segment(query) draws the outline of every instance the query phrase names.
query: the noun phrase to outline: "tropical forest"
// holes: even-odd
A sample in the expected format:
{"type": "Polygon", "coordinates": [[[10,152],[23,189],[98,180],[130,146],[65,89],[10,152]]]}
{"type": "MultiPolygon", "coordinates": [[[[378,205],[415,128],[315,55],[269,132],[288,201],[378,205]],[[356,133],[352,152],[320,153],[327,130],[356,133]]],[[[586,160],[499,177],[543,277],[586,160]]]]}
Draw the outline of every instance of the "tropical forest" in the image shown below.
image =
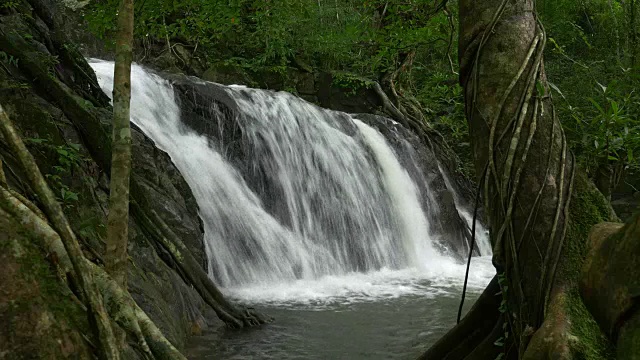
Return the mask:
{"type": "Polygon", "coordinates": [[[257,359],[587,360],[640,360],[640,3],[625,0],[0,0],[0,359],[198,360],[257,359]]]}

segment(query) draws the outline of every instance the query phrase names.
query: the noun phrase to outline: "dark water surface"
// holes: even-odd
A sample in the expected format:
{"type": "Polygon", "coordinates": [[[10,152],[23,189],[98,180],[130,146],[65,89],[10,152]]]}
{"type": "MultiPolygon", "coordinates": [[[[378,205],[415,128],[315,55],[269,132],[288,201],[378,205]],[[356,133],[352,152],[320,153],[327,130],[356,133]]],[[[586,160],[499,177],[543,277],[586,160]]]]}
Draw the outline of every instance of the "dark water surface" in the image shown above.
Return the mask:
{"type": "MultiPolygon", "coordinates": [[[[237,331],[218,329],[193,338],[187,353],[189,359],[203,360],[208,359],[414,359],[455,324],[461,288],[453,287],[428,296],[413,294],[377,300],[343,304],[336,303],[318,308],[307,304],[289,304],[285,307],[269,305],[256,307],[276,318],[275,322],[260,329],[237,331]]],[[[479,288],[467,296],[465,312],[479,296],[479,288]]]]}

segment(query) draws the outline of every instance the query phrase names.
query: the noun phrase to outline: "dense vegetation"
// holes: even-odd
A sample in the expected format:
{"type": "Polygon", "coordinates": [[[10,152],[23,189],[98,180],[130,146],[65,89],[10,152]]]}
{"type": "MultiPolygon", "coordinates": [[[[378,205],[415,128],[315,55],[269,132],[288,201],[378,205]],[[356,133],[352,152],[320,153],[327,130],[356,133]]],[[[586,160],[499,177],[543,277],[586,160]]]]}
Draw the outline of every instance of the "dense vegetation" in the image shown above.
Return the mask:
{"type": "MultiPolygon", "coordinates": [[[[143,52],[154,45],[168,49],[180,44],[205,60],[207,64],[225,63],[252,70],[265,69],[284,72],[292,63],[335,72],[334,82],[352,87],[362,77],[379,81],[393,74],[400,96],[417,99],[432,125],[448,137],[465,160],[470,160],[462,94],[457,83],[457,3],[437,0],[340,0],[296,0],[274,1],[234,0],[192,0],[184,1],[144,0],[136,4],[136,37],[143,52]]],[[[638,9],[634,0],[548,0],[538,2],[538,11],[549,36],[546,58],[546,65],[561,119],[571,146],[580,161],[595,178],[599,172],[612,178],[612,185],[622,180],[625,172],[639,168],[635,154],[640,154],[640,123],[637,116],[640,109],[640,94],[635,90],[640,84],[638,37],[638,9]]],[[[95,2],[86,14],[93,31],[104,39],[113,39],[117,0],[95,2]]]]}
{"type": "MultiPolygon", "coordinates": [[[[139,62],[167,55],[182,64],[182,70],[193,74],[192,60],[212,69],[220,64],[256,74],[266,71],[287,76],[292,67],[311,73],[330,73],[333,85],[350,89],[374,89],[388,115],[401,118],[424,135],[433,128],[443,133],[465,161],[467,172],[481,178],[484,215],[490,232],[496,276],[468,315],[424,354],[425,358],[514,359],[563,358],[608,359],[616,345],[618,358],[627,359],[639,353],[640,315],[638,304],[637,261],[640,218],[636,215],[624,225],[596,224],[616,220],[605,197],[628,175],[640,170],[637,158],[640,153],[638,35],[636,0],[539,0],[534,12],[535,0],[460,0],[456,5],[443,0],[333,0],[189,1],[143,0],[136,2],[135,51],[139,62]],[[600,191],[583,174],[587,169],[600,191]]],[[[0,111],[0,229],[8,235],[5,267],[32,283],[34,270],[22,264],[26,258],[57,273],[56,277],[37,270],[38,282],[50,277],[51,289],[58,291],[84,316],[78,323],[95,326],[93,339],[78,340],[92,342],[91,351],[106,359],[131,358],[120,353],[125,331],[146,358],[184,358],[153,319],[135,301],[142,296],[154,306],[152,295],[163,283],[140,287],[140,268],[163,276],[175,272],[178,289],[158,297],[180,293],[182,305],[192,290],[199,305],[206,304],[231,328],[243,328],[264,324],[272,319],[226,301],[182,237],[172,230],[183,225],[185,217],[169,225],[156,211],[155,195],[184,185],[164,176],[152,190],[141,184],[149,171],[177,174],[167,158],[147,160],[139,152],[121,148],[106,135],[111,111],[82,55],[69,42],[54,3],[17,0],[0,4],[0,63],[5,84],[19,82],[22,92],[4,91],[0,111]],[[91,242],[66,212],[98,208],[103,221],[106,187],[98,188],[103,196],[84,196],[64,182],[71,171],[94,174],[116,169],[118,153],[128,161],[110,179],[127,182],[132,169],[131,214],[122,213],[121,226],[110,227],[121,234],[119,258],[127,263],[131,246],[131,294],[122,272],[108,264],[115,259],[109,248],[115,241],[86,252],[91,242]],[[38,121],[49,124],[51,117],[29,114],[21,104],[64,115],[63,121],[54,124],[67,145],[28,131],[38,121]],[[46,148],[59,162],[43,177],[36,157],[47,160],[46,148]],[[66,143],[66,133],[58,126],[66,126],[87,148],[66,143]],[[130,169],[128,163],[132,154],[139,165],[130,169]],[[127,237],[130,223],[135,235],[127,237]]],[[[130,0],[95,1],[83,10],[93,31],[108,44],[117,38],[125,73],[115,77],[114,136],[128,141],[128,117],[131,22],[117,24],[116,18],[131,19],[130,0]],[[127,104],[118,104],[118,92],[127,104]]],[[[0,314],[11,318],[10,324],[22,324],[21,317],[71,320],[75,311],[13,307],[15,301],[51,303],[52,294],[26,296],[16,288],[0,299],[0,314]]],[[[60,331],[52,327],[47,334],[26,330],[22,342],[0,341],[26,350],[34,337],[48,339],[60,331]]],[[[141,149],[146,139],[134,128],[133,146],[141,149]]],[[[202,244],[202,226],[192,232],[197,243],[202,244]]],[[[197,207],[168,205],[185,214],[197,207]]],[[[189,321],[185,323],[197,334],[201,325],[189,321]]],[[[109,203],[109,216],[117,212],[119,204],[109,203]]],[[[44,342],[41,351],[58,351],[44,342]]],[[[163,315],[173,313],[168,306],[160,306],[163,315]]],[[[195,203],[190,192],[179,197],[195,203]]],[[[122,200],[128,200],[128,190],[123,187],[122,200]]],[[[3,283],[12,284],[10,270],[3,283]]],[[[174,326],[161,327],[169,334],[174,326]]]]}

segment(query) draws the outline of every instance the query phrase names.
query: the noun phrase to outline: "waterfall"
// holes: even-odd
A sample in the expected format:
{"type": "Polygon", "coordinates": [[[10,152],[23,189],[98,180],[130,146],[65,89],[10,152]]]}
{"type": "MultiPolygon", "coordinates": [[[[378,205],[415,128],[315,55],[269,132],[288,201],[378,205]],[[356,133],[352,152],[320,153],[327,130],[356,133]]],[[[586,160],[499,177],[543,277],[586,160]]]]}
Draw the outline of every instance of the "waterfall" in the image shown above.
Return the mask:
{"type": "MultiPolygon", "coordinates": [[[[434,272],[454,262],[435,248],[433,230],[422,199],[425,186],[416,182],[402,166],[394,150],[379,131],[347,114],[322,109],[287,93],[251,89],[240,86],[219,86],[238,106],[231,119],[242,131],[242,146],[247,155],[240,161],[234,158],[223,141],[201,133],[186,124],[181,106],[171,82],[134,64],[132,68],[132,122],[169,155],[192,189],[204,224],[210,275],[224,287],[239,287],[260,284],[273,284],[285,281],[308,280],[390,269],[418,269],[434,272]]],[[[112,96],[113,63],[95,60],[90,63],[104,92],[112,96]]]]}

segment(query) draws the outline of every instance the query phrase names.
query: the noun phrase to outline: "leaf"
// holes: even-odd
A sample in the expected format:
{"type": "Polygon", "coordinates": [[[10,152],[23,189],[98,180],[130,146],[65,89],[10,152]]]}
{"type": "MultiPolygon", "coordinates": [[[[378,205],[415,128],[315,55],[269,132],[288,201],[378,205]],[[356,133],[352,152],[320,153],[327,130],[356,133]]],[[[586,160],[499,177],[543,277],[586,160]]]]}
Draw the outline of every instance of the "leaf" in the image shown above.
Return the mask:
{"type": "Polygon", "coordinates": [[[599,147],[599,143],[598,140],[594,140],[594,144],[596,149],[600,148],[599,147]]]}
{"type": "Polygon", "coordinates": [[[556,85],[550,82],[548,82],[549,86],[554,90],[559,93],[561,97],[566,99],[566,97],[564,95],[556,85]]]}
{"type": "Polygon", "coordinates": [[[40,144],[44,143],[48,141],[47,139],[37,138],[29,138],[31,139],[27,139],[27,141],[36,144],[40,144]]]}
{"type": "Polygon", "coordinates": [[[607,87],[596,81],[596,82],[600,87],[601,88],[603,93],[606,93],[607,89],[607,87]]]}
{"type": "Polygon", "coordinates": [[[613,113],[616,114],[620,111],[619,110],[618,104],[615,100],[611,100],[611,106],[613,110],[613,113]]]}
{"type": "Polygon", "coordinates": [[[538,80],[536,82],[536,86],[537,92],[539,96],[544,96],[545,94],[545,89],[542,83],[538,80]]]}
{"type": "Polygon", "coordinates": [[[605,112],[599,104],[592,98],[588,98],[588,99],[598,110],[601,114],[605,113],[605,112]]]}
{"type": "Polygon", "coordinates": [[[493,345],[498,346],[504,346],[504,337],[501,337],[493,343],[495,344],[493,345]]]}

